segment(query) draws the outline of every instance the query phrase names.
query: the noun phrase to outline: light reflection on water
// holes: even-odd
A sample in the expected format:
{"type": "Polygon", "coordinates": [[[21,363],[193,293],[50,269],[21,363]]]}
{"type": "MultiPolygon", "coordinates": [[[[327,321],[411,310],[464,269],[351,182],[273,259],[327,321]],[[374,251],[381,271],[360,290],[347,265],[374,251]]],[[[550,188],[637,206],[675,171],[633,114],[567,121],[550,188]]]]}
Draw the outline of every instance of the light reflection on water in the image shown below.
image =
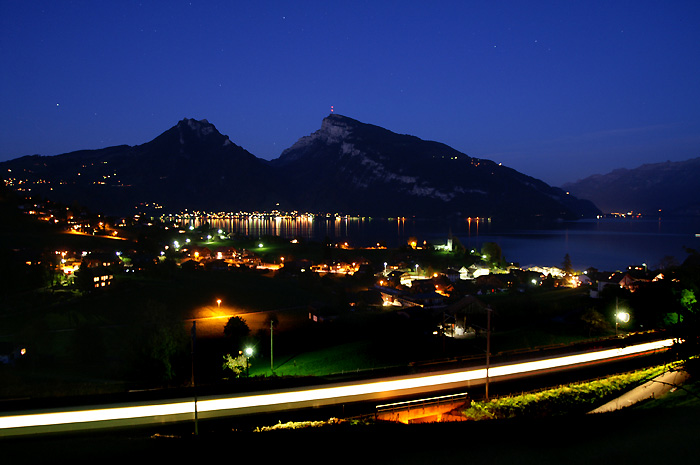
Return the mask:
{"type": "Polygon", "coordinates": [[[341,216],[284,216],[263,215],[231,217],[196,217],[179,220],[180,226],[197,228],[204,225],[235,235],[254,237],[271,236],[338,243],[348,242],[351,247],[371,247],[380,242],[390,248],[403,246],[414,237],[419,245],[425,242],[434,245],[445,244],[451,234],[469,250],[480,250],[485,242],[495,242],[500,245],[505,259],[522,265],[561,266],[566,254],[570,255],[574,267],[581,270],[592,267],[604,270],[617,270],[645,263],[651,268],[656,268],[671,257],[679,264],[687,257],[686,247],[700,250],[700,239],[694,235],[700,232],[700,218],[683,219],[611,218],[556,223],[543,226],[508,225],[481,218],[469,218],[454,220],[425,220],[413,218],[399,218],[389,219],[341,216]]]}
{"type": "Polygon", "coordinates": [[[395,247],[404,242],[407,237],[406,221],[412,224],[414,220],[408,220],[404,218],[386,219],[376,219],[365,217],[331,216],[284,216],[262,215],[256,216],[222,217],[201,217],[197,216],[178,219],[177,224],[182,227],[189,228],[207,227],[233,235],[256,237],[272,236],[286,238],[297,238],[312,241],[324,241],[328,239],[335,243],[347,242],[354,246],[361,247],[375,246],[377,242],[382,242],[391,247],[395,247]]]}

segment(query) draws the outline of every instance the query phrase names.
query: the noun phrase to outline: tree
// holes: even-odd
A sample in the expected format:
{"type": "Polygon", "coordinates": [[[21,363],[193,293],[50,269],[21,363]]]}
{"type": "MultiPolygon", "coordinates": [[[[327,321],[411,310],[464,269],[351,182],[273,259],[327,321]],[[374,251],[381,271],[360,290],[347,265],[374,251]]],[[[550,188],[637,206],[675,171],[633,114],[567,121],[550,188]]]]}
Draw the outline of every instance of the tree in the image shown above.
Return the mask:
{"type": "Polygon", "coordinates": [[[687,311],[691,313],[695,313],[694,307],[697,302],[697,300],[693,291],[689,289],[683,289],[681,293],[680,303],[683,307],[687,311]]]}
{"type": "Polygon", "coordinates": [[[678,267],[678,263],[676,259],[672,256],[666,255],[660,259],[659,266],[658,264],[659,269],[664,270],[670,270],[674,268],[678,267]]]}
{"type": "Polygon", "coordinates": [[[189,339],[188,334],[177,315],[161,302],[149,299],[138,314],[138,320],[132,335],[131,347],[134,351],[134,368],[141,371],[142,376],[148,377],[155,381],[171,381],[175,378],[176,373],[185,374],[184,370],[178,371],[177,367],[182,367],[186,358],[189,339]]]}
{"type": "Polygon", "coordinates": [[[699,330],[700,322],[698,318],[698,314],[695,307],[697,303],[694,291],[690,289],[683,289],[679,300],[682,308],[682,315],[679,311],[677,325],[679,328],[679,336],[685,341],[681,346],[681,357],[686,358],[698,354],[698,347],[700,343],[700,334],[699,330]]]}
{"type": "Polygon", "coordinates": [[[229,369],[238,377],[246,371],[248,366],[248,357],[242,353],[238,353],[240,354],[236,357],[231,356],[231,354],[227,354],[223,356],[224,362],[222,366],[223,370],[229,369]]]}
{"type": "Polygon", "coordinates": [[[685,322],[687,327],[689,323],[693,323],[695,312],[694,307],[697,302],[694,291],[689,289],[682,289],[678,300],[680,304],[677,309],[675,323],[681,324],[685,322]]]}
{"type": "Polygon", "coordinates": [[[244,319],[238,316],[232,316],[227,322],[223,329],[224,334],[231,342],[232,347],[238,350],[247,336],[250,334],[250,330],[244,319]]]}
{"type": "Polygon", "coordinates": [[[564,271],[566,275],[571,275],[573,272],[573,268],[570,256],[567,252],[564,257],[563,266],[563,271],[564,271]]]}
{"type": "Polygon", "coordinates": [[[461,242],[458,237],[454,236],[451,236],[452,241],[452,250],[454,254],[458,255],[462,255],[466,254],[466,248],[461,242]]]}
{"type": "Polygon", "coordinates": [[[501,247],[497,243],[493,242],[485,242],[482,246],[481,252],[482,256],[486,256],[485,260],[489,263],[494,266],[500,266],[504,260],[501,247]]]}
{"type": "Polygon", "coordinates": [[[580,318],[588,332],[588,336],[590,337],[592,332],[600,333],[609,330],[609,324],[601,313],[594,308],[589,308],[582,313],[580,318]]]}
{"type": "Polygon", "coordinates": [[[81,292],[85,293],[89,292],[93,290],[95,285],[93,278],[93,274],[89,267],[85,261],[82,261],[78,269],[75,273],[75,278],[74,282],[75,284],[81,292]]]}

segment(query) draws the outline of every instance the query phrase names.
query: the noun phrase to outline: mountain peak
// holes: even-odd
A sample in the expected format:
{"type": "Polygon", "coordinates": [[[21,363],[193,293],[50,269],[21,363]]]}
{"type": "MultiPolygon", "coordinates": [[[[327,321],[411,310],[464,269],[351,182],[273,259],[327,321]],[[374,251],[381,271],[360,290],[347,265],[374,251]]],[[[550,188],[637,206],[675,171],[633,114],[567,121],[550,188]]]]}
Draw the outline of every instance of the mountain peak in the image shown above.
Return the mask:
{"type": "Polygon", "coordinates": [[[347,137],[351,133],[353,128],[358,122],[350,118],[336,114],[332,114],[323,119],[320,130],[311,135],[323,140],[329,145],[340,142],[347,137]]]}
{"type": "Polygon", "coordinates": [[[348,137],[359,122],[350,118],[337,114],[330,114],[322,120],[321,128],[309,135],[301,137],[290,147],[284,150],[277,160],[278,162],[285,163],[302,158],[304,153],[312,147],[318,144],[329,146],[340,143],[348,137]]]}
{"type": "Polygon", "coordinates": [[[175,128],[179,136],[179,141],[182,146],[189,141],[213,140],[226,146],[232,143],[227,136],[223,135],[217,130],[215,126],[206,119],[199,120],[188,118],[184,118],[178,122],[175,128]]]}
{"type": "Polygon", "coordinates": [[[328,124],[362,124],[356,120],[346,116],[336,113],[331,113],[323,119],[323,123],[328,124]]]}
{"type": "Polygon", "coordinates": [[[193,132],[200,137],[208,135],[217,131],[213,124],[209,123],[207,119],[198,120],[186,118],[178,122],[177,127],[180,131],[184,130],[188,130],[193,132]]]}
{"type": "Polygon", "coordinates": [[[591,205],[583,205],[560,190],[487,160],[476,160],[442,143],[423,140],[415,136],[398,134],[381,127],[336,114],[324,117],[320,128],[299,140],[276,160],[263,161],[233,143],[206,120],[185,118],[151,141],[135,147],[123,146],[70,154],[41,161],[21,160],[26,168],[12,165],[12,173],[23,172],[28,177],[22,181],[33,185],[33,192],[71,202],[77,201],[112,214],[123,214],[147,199],[173,211],[180,209],[228,211],[264,210],[281,203],[299,211],[337,211],[379,216],[419,216],[434,217],[450,215],[555,218],[571,218],[600,213],[591,205]]]}

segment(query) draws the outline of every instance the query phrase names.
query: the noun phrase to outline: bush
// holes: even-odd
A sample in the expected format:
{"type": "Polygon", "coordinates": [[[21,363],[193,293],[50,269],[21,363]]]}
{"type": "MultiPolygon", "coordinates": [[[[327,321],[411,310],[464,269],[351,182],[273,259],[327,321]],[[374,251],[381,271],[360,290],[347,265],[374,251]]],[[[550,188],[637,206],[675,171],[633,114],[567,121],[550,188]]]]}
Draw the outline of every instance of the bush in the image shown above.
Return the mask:
{"type": "Polygon", "coordinates": [[[540,417],[562,415],[586,412],[595,408],[599,404],[662,373],[667,368],[663,366],[659,366],[625,374],[616,375],[603,379],[584,383],[568,385],[536,392],[478,402],[472,401],[471,406],[462,412],[469,420],[502,419],[524,417],[540,417]]]}

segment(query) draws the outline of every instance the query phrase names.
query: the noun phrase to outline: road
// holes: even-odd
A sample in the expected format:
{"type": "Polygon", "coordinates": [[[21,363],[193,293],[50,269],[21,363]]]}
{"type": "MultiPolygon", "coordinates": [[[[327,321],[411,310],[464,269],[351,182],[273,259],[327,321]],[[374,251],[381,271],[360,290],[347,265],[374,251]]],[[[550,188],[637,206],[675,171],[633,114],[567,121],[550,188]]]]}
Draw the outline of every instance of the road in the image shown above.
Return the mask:
{"type": "Polygon", "coordinates": [[[70,409],[7,413],[0,417],[0,437],[5,437],[69,431],[73,432],[109,428],[173,423],[229,417],[233,416],[336,405],[356,402],[381,401],[414,395],[426,395],[447,390],[466,389],[492,381],[506,380],[597,363],[601,363],[668,350],[674,343],[673,338],[618,348],[571,354],[552,358],[525,361],[517,363],[467,369],[438,371],[427,374],[348,382],[282,391],[273,391],[244,394],[173,399],[159,402],[93,406],[70,409]]]}
{"type": "Polygon", "coordinates": [[[595,409],[588,413],[603,413],[618,410],[635,404],[641,401],[660,397],[684,383],[689,377],[688,373],[684,371],[669,371],[653,379],[634,389],[611,401],[595,409]]]}

